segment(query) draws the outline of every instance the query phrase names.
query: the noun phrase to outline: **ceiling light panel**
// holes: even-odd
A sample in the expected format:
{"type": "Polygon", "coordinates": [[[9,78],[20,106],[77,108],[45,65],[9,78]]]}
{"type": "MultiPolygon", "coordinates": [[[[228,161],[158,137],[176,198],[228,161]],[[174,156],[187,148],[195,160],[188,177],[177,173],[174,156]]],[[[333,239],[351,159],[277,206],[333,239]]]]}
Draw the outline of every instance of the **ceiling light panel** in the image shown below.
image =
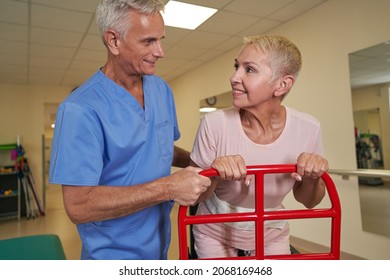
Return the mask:
{"type": "Polygon", "coordinates": [[[187,29],[194,30],[205,21],[217,12],[217,9],[201,6],[174,1],[169,1],[165,6],[165,10],[163,14],[165,25],[174,27],[187,29]]]}

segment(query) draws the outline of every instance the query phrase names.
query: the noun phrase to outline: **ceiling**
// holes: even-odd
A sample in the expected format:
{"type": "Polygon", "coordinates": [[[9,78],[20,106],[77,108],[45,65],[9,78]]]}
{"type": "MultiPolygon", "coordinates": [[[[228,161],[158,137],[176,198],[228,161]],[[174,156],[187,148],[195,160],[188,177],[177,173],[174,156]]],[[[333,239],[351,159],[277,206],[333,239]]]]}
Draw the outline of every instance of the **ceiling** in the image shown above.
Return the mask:
{"type": "MultiPolygon", "coordinates": [[[[380,44],[355,52],[349,55],[350,75],[351,82],[352,88],[357,88],[375,84],[381,84],[390,82],[390,41],[387,41],[380,44]]],[[[390,40],[390,34],[389,37],[390,40]]]]}
{"type": "MultiPolygon", "coordinates": [[[[106,52],[99,35],[94,13],[98,0],[0,0],[0,83],[6,83],[30,85],[47,85],[77,87],[105,63],[106,52]]],[[[194,31],[170,27],[166,27],[166,38],[164,42],[165,57],[157,63],[156,74],[169,81],[241,45],[243,36],[264,33],[302,14],[323,3],[327,0],[179,0],[183,2],[216,8],[220,10],[194,31]]],[[[353,87],[361,86],[390,80],[388,62],[384,56],[389,57],[390,45],[386,45],[349,57],[353,71],[351,77],[353,87]]]]}
{"type": "MultiPolygon", "coordinates": [[[[0,83],[65,86],[75,87],[79,85],[105,63],[106,52],[99,35],[94,13],[98,0],[0,0],[0,83]]],[[[194,31],[170,27],[166,27],[166,38],[164,42],[165,57],[157,63],[156,74],[169,81],[241,45],[243,36],[264,33],[327,1],[325,0],[179,0],[183,2],[201,5],[219,9],[219,11],[194,31]]]]}

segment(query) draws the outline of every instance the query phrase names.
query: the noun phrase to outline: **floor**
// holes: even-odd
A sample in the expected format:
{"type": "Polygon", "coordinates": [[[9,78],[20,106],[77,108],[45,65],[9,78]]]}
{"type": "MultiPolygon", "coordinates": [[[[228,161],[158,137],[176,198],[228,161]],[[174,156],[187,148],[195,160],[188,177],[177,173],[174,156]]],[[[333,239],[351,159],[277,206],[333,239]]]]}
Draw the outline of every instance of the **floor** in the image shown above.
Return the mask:
{"type": "MultiPolygon", "coordinates": [[[[81,243],[75,225],[70,221],[65,212],[63,204],[61,188],[56,185],[48,185],[46,191],[46,202],[45,215],[34,218],[27,219],[22,217],[20,221],[16,219],[10,220],[4,220],[0,221],[0,240],[4,239],[37,234],[56,234],[60,237],[67,259],[72,260],[79,260],[80,258],[81,243]]],[[[172,235],[172,248],[169,252],[169,259],[178,259],[178,252],[176,244],[178,244],[177,237],[172,235]]],[[[176,220],[177,218],[176,213],[174,210],[171,219],[176,220]]],[[[174,227],[172,231],[177,233],[177,231],[174,227]]]]}
{"type": "MultiPolygon", "coordinates": [[[[80,253],[81,243],[75,227],[67,217],[63,206],[61,188],[55,185],[48,185],[46,193],[46,212],[45,216],[40,216],[33,219],[29,219],[23,218],[19,221],[15,220],[8,220],[0,221],[0,239],[3,239],[28,235],[49,233],[58,235],[62,242],[67,259],[74,260],[79,259],[80,253]]],[[[390,236],[390,202],[390,182],[385,182],[385,185],[373,186],[361,185],[360,190],[363,227],[365,231],[390,236]]],[[[176,246],[177,242],[176,236],[172,236],[172,248],[169,253],[169,259],[177,259],[178,255],[176,246]]],[[[300,248],[304,252],[308,252],[309,248],[300,248]]],[[[176,220],[175,211],[172,216],[172,220],[176,220]]],[[[174,233],[177,228],[173,228],[174,233]]]]}
{"type": "Polygon", "coordinates": [[[70,221],[65,212],[63,205],[61,187],[54,185],[48,185],[46,192],[46,202],[45,215],[34,218],[27,219],[22,217],[20,221],[14,220],[6,220],[0,222],[0,239],[10,238],[28,235],[43,234],[56,234],[60,237],[67,259],[76,260],[80,258],[80,253],[81,243],[76,228],[70,221]]]}

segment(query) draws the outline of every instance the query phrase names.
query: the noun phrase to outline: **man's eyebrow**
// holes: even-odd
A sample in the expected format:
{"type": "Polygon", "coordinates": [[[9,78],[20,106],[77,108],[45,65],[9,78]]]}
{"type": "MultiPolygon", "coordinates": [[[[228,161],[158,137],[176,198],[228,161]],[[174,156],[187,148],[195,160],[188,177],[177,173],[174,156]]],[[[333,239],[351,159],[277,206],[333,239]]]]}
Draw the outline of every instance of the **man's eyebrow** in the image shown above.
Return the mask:
{"type": "Polygon", "coordinates": [[[163,36],[160,38],[150,36],[148,37],[142,38],[141,41],[154,41],[161,40],[166,38],[165,34],[164,36],[163,36]]]}

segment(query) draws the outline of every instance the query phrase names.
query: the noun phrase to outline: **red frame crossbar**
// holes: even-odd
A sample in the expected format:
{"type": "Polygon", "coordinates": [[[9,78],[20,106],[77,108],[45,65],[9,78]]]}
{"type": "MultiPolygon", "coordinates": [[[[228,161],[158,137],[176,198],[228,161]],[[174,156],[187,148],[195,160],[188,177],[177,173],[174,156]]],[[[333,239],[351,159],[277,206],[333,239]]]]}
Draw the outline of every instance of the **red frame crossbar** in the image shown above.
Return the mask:
{"type": "MultiPolygon", "coordinates": [[[[194,224],[232,222],[254,221],[256,225],[255,227],[256,235],[256,255],[230,258],[222,258],[226,259],[303,259],[307,260],[312,259],[331,260],[340,258],[340,242],[341,220],[341,209],[340,202],[336,188],[333,181],[327,172],[323,174],[322,178],[325,183],[331,204],[331,207],[326,209],[308,209],[276,211],[264,211],[264,175],[274,173],[289,173],[296,172],[296,165],[292,164],[286,164],[282,165],[265,165],[247,166],[247,174],[253,174],[255,177],[256,194],[255,199],[255,211],[247,213],[212,214],[208,215],[187,215],[188,206],[180,206],[178,214],[179,247],[180,259],[188,259],[188,249],[187,226],[194,224]],[[331,218],[331,238],[330,251],[326,253],[293,254],[283,255],[264,255],[264,220],[308,219],[306,218],[331,218]]],[[[202,170],[200,174],[208,177],[219,176],[215,169],[202,170]]]]}

